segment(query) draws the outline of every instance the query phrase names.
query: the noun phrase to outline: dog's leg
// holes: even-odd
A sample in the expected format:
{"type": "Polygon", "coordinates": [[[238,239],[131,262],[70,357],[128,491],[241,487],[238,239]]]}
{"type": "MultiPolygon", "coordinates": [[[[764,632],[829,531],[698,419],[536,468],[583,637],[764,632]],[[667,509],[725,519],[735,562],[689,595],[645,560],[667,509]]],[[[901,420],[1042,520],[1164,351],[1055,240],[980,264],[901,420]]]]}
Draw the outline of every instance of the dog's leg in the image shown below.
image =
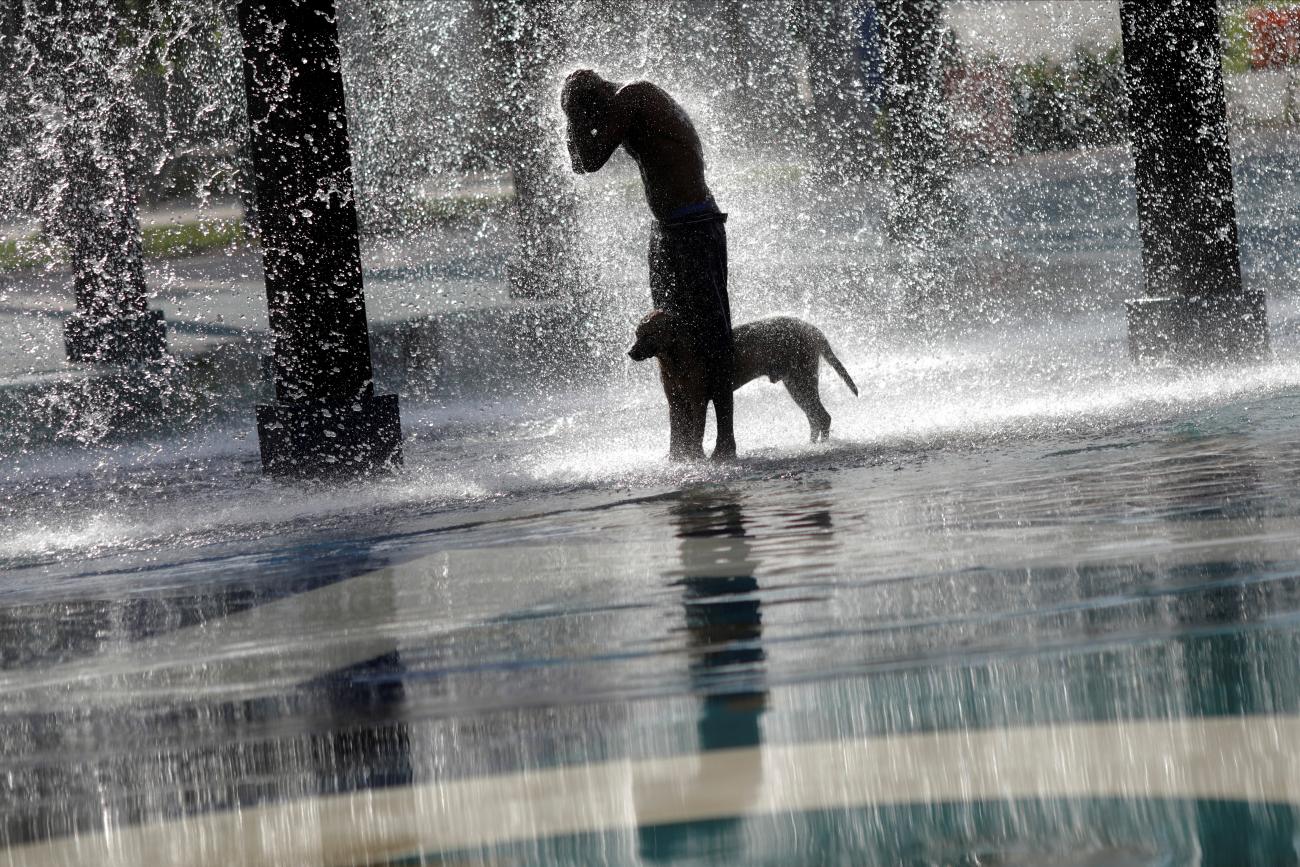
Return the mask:
{"type": "Polygon", "coordinates": [[[804,369],[787,377],[785,383],[787,390],[794,401],[806,415],[810,426],[810,440],[814,443],[828,438],[831,422],[831,416],[820,400],[816,367],[810,370],[804,369]]]}

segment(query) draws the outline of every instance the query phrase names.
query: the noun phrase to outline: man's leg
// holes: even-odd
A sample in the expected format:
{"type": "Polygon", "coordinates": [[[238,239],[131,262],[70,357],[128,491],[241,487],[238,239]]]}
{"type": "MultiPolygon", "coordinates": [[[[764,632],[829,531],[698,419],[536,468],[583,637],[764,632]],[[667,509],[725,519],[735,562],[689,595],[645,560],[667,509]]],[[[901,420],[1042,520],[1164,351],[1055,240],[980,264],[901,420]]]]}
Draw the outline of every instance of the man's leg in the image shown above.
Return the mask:
{"type": "Polygon", "coordinates": [[[717,431],[713,459],[718,460],[730,460],[736,456],[737,448],[734,432],[734,413],[733,382],[734,348],[729,326],[715,337],[715,347],[709,362],[709,399],[713,401],[717,431]]]}
{"type": "Polygon", "coordinates": [[[689,406],[688,434],[689,446],[689,458],[702,460],[704,458],[703,443],[708,406],[707,394],[697,390],[692,396],[689,406]]]}
{"type": "Polygon", "coordinates": [[[737,452],[737,447],[734,435],[733,414],[733,395],[730,388],[725,388],[715,394],[713,400],[717,425],[717,437],[712,457],[716,460],[726,460],[735,459],[737,452]]]}
{"type": "Polygon", "coordinates": [[[663,377],[662,382],[669,413],[670,431],[669,460],[683,460],[689,457],[689,412],[682,394],[667,377],[663,377]]]}
{"type": "Polygon", "coordinates": [[[724,221],[711,224],[709,235],[710,254],[708,261],[721,321],[717,322],[716,348],[717,356],[713,365],[715,380],[711,397],[714,403],[717,436],[713,458],[720,460],[734,459],[738,450],[734,434],[733,391],[734,343],[728,290],[727,240],[724,221]]]}

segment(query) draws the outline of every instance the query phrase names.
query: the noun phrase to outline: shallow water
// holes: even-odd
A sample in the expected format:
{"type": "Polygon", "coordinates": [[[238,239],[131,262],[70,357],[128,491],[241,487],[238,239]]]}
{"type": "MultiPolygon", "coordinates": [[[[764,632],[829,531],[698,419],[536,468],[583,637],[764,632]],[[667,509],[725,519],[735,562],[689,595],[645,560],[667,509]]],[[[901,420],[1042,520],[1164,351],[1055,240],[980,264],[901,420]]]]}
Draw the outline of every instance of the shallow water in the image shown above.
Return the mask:
{"type": "Polygon", "coordinates": [[[1073,864],[1282,863],[1295,859],[1300,590],[1300,377],[1286,302],[1273,303],[1277,360],[1254,370],[1134,373],[1120,354],[1122,321],[1084,317],[1013,344],[997,333],[910,352],[833,338],[865,394],[857,402],[829,374],[822,380],[836,439],[808,447],[803,419],[777,386],[750,386],[737,397],[742,457],[735,465],[669,465],[652,369],[633,365],[606,389],[528,401],[407,407],[407,467],[393,478],[338,488],[288,486],[259,476],[255,443],[231,430],[118,448],[101,462],[83,452],[21,456],[6,468],[0,612],[3,831],[12,863],[138,863],[142,850],[161,863],[555,862],[1073,864]]]}

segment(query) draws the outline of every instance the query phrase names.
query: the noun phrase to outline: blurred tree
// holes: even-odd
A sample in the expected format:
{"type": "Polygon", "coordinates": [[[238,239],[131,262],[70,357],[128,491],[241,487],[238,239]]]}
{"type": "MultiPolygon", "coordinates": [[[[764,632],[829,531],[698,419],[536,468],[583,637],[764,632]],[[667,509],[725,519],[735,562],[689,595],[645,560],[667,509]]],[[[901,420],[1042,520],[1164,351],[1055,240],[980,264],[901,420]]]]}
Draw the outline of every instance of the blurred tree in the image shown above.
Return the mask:
{"type": "Polygon", "coordinates": [[[1019,66],[1012,75],[1017,148],[1022,154],[1115,144],[1125,140],[1127,103],[1120,46],[1115,46],[1102,54],[1081,47],[1064,63],[1047,58],[1019,66]]]}
{"type": "Polygon", "coordinates": [[[712,9],[701,10],[698,17],[711,16],[721,25],[718,64],[721,71],[722,108],[729,124],[750,144],[768,146],[786,144],[789,130],[800,121],[801,110],[793,36],[799,31],[805,0],[717,0],[712,9]]]}
{"type": "Polygon", "coordinates": [[[379,232],[392,228],[401,216],[407,195],[408,173],[403,171],[412,150],[407,145],[404,124],[406,99],[417,96],[410,93],[402,68],[405,59],[393,30],[393,9],[381,0],[363,0],[340,9],[340,19],[349,16],[356,20],[349,22],[365,36],[353,44],[346,83],[350,139],[354,157],[353,166],[361,225],[366,232],[379,232]],[[354,95],[359,91],[365,95],[359,99],[354,95]]]}
{"type": "Polygon", "coordinates": [[[23,8],[19,2],[0,3],[0,163],[11,168],[0,180],[0,214],[17,215],[30,212],[32,205],[31,191],[34,187],[22,176],[21,168],[32,164],[30,152],[34,137],[32,129],[33,103],[27,94],[29,83],[25,67],[30,59],[22,36],[23,8]]]}

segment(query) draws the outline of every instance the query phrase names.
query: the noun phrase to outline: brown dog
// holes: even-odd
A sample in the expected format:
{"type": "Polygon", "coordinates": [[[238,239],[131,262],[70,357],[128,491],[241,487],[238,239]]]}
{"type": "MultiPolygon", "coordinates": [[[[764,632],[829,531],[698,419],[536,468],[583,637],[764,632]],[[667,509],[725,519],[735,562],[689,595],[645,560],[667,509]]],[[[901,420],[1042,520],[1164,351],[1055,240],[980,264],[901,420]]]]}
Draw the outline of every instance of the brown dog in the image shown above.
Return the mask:
{"type": "MultiPolygon", "coordinates": [[[[856,396],[859,391],[819,328],[793,317],[777,316],[741,325],[734,328],[733,390],[761,376],[784,383],[793,400],[807,416],[813,442],[828,438],[831,418],[820,399],[818,383],[819,360],[824,357],[856,396]]],[[[670,415],[670,459],[703,458],[702,442],[708,401],[707,390],[693,341],[684,338],[679,318],[671,314],[655,309],[638,324],[635,342],[627,354],[635,361],[657,357],[670,415]]]]}

